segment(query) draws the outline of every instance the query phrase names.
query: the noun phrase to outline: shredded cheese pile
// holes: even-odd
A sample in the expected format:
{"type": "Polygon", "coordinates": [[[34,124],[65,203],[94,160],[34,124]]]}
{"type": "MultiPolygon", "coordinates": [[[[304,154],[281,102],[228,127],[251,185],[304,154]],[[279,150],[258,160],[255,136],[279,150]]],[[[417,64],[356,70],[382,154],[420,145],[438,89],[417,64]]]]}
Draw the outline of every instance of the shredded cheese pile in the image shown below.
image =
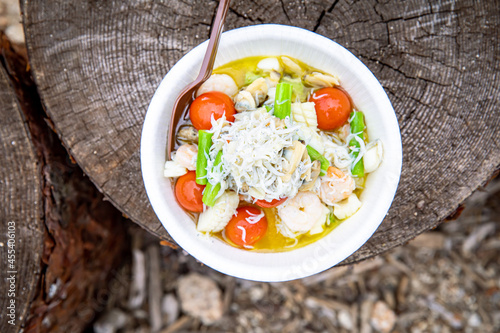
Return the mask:
{"type": "Polygon", "coordinates": [[[283,197],[294,197],[302,183],[301,175],[310,167],[310,163],[301,161],[293,173],[290,181],[283,182],[281,178],[285,173],[283,169],[285,162],[284,149],[293,146],[293,141],[298,139],[297,133],[301,126],[293,123],[288,118],[281,120],[273,116],[262,108],[254,111],[240,113],[235,116],[235,121],[231,124],[225,121],[224,117],[212,122],[213,144],[210,151],[207,179],[212,184],[222,183],[221,192],[228,188],[232,189],[241,194],[246,195],[248,200],[261,199],[269,201],[283,197]],[[213,162],[217,154],[222,148],[222,164],[218,167],[213,168],[213,162]]]}

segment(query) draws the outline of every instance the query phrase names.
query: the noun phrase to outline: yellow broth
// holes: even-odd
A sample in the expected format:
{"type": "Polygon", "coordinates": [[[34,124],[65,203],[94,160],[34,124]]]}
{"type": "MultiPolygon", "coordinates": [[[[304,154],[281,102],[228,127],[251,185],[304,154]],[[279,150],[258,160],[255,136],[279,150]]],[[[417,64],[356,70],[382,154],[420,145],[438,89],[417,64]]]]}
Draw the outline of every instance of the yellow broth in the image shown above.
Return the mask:
{"type": "MultiPolygon", "coordinates": [[[[339,220],[335,218],[325,223],[323,232],[313,235],[307,233],[297,236],[296,240],[285,237],[277,230],[277,219],[279,219],[276,208],[262,208],[244,201],[240,201],[240,206],[253,206],[263,210],[265,214],[268,224],[268,228],[264,237],[254,244],[252,248],[247,250],[261,252],[284,252],[302,247],[312,243],[320,239],[329,233],[344,221],[348,219],[343,220],[339,220]]],[[[228,63],[213,70],[213,74],[226,74],[232,77],[235,81],[239,89],[245,86],[245,81],[246,73],[250,72],[260,74],[264,74],[257,68],[257,64],[263,59],[268,58],[268,56],[255,56],[241,59],[228,63]]],[[[310,66],[297,59],[286,56],[301,66],[304,72],[315,72],[326,73],[310,66]]],[[[211,235],[222,241],[233,246],[238,247],[225,237],[222,231],[211,235]]],[[[190,124],[189,117],[186,109],[186,113],[178,128],[184,125],[190,124]]],[[[186,212],[196,223],[199,214],[190,212],[186,212]]],[[[358,185],[363,186],[366,178],[366,174],[365,177],[356,181],[358,185]]],[[[362,189],[357,189],[353,192],[359,197],[362,189]]],[[[346,93],[351,101],[351,106],[356,109],[348,93],[346,93]]],[[[276,57],[279,61],[282,67],[284,67],[280,57],[276,57]]],[[[367,134],[365,129],[365,142],[368,142],[367,134]]],[[[290,77],[292,79],[302,79],[290,77]]],[[[304,88],[310,91],[310,88],[304,88]]]]}
{"type": "MultiPolygon", "coordinates": [[[[297,241],[286,237],[279,233],[276,224],[278,218],[277,213],[277,208],[262,208],[254,206],[264,211],[268,224],[268,228],[266,234],[250,248],[245,249],[258,252],[284,252],[302,247],[312,243],[326,235],[332,230],[338,226],[343,221],[335,220],[327,225],[325,225],[323,232],[314,235],[304,234],[297,237],[297,241]]],[[[223,241],[234,246],[239,247],[231,242],[230,240],[223,236],[223,232],[219,232],[212,235],[223,241]]],[[[245,203],[241,206],[253,205],[245,203]]]]}

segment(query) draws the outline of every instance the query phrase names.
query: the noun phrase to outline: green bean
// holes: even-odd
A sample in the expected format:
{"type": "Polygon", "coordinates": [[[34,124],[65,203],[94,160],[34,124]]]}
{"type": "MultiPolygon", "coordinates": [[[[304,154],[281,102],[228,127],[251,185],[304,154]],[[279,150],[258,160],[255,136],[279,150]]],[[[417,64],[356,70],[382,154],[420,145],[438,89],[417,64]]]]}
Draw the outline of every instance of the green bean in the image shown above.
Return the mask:
{"type": "MultiPolygon", "coordinates": [[[[207,182],[207,184],[203,193],[202,201],[208,206],[213,207],[215,203],[216,199],[216,197],[221,188],[221,184],[219,183],[213,185],[209,182],[207,182]]],[[[222,159],[222,150],[220,150],[217,155],[214,164],[214,168],[218,167],[221,163],[222,159]]]]}
{"type": "Polygon", "coordinates": [[[206,179],[207,171],[208,160],[207,158],[210,148],[212,144],[212,139],[213,133],[210,133],[204,130],[199,130],[198,150],[196,168],[196,183],[202,185],[207,185],[207,177],[206,179]]]}
{"type": "Polygon", "coordinates": [[[277,84],[274,106],[274,115],[278,118],[283,119],[290,116],[291,112],[292,85],[289,83],[283,82],[277,84]]]}
{"type": "MultiPolygon", "coordinates": [[[[362,112],[357,111],[353,111],[350,115],[350,123],[351,133],[358,137],[362,140],[364,140],[364,130],[365,126],[364,121],[364,116],[362,112]]],[[[351,172],[353,176],[360,177],[364,177],[364,165],[362,157],[356,164],[352,166],[351,172]]],[[[359,156],[360,144],[356,138],[352,138],[349,143],[351,150],[352,155],[355,159],[359,156]]]]}
{"type": "Polygon", "coordinates": [[[311,159],[312,160],[319,160],[321,164],[321,170],[320,175],[323,176],[326,174],[327,170],[330,165],[329,161],[321,154],[311,146],[307,145],[306,148],[311,159]]]}

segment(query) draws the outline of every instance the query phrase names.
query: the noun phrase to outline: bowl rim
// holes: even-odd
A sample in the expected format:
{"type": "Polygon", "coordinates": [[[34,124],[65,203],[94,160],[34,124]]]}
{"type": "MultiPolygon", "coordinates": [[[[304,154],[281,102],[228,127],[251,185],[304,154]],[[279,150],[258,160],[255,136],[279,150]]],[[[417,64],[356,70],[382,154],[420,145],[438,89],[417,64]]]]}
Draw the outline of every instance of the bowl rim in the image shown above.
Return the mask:
{"type": "MultiPolygon", "coordinates": [[[[318,273],[334,266],[349,256],[362,246],[373,234],[382,222],[393,201],[399,182],[402,164],[402,148],[400,131],[394,110],[386,93],[372,72],[355,56],[341,45],[323,36],[305,29],[291,26],[274,24],[260,24],[226,31],[222,34],[219,50],[223,49],[228,41],[240,36],[258,35],[260,39],[267,36],[280,36],[294,43],[301,43],[303,37],[307,37],[309,42],[317,43],[319,48],[331,47],[351,64],[356,66],[356,71],[361,72],[364,80],[368,80],[374,91],[375,100],[384,107],[387,123],[391,123],[392,139],[397,140],[393,143],[391,174],[385,194],[384,206],[379,209],[375,220],[354,234],[346,246],[339,248],[321,241],[328,235],[309,245],[291,251],[272,253],[266,253],[241,250],[241,261],[229,260],[222,254],[207,250],[215,240],[207,241],[208,237],[200,237],[199,233],[188,236],[180,223],[171,223],[171,219],[176,220],[177,214],[182,213],[179,207],[170,207],[164,200],[160,200],[161,191],[157,180],[151,173],[159,172],[163,173],[163,168],[158,171],[156,163],[150,163],[158,147],[157,138],[159,119],[165,111],[165,91],[168,87],[169,80],[190,65],[196,74],[192,77],[187,77],[185,84],[178,83],[180,89],[198,74],[199,66],[193,64],[193,60],[201,61],[209,41],[203,42],[184,55],[163,78],[148,107],[141,135],[141,170],[146,191],[152,207],[163,226],[174,240],[186,251],[201,262],[223,273],[240,278],[258,281],[286,281],[305,277],[318,273]],[[307,269],[296,265],[287,272],[283,273],[283,265],[294,262],[284,255],[300,251],[312,245],[316,248],[314,254],[319,256],[322,251],[334,259],[329,261],[323,258],[307,269]],[[263,255],[270,259],[266,266],[259,267],[247,263],[263,255]],[[287,263],[280,265],[284,257],[287,263]]],[[[346,222],[334,229],[346,229],[346,222]]],[[[226,247],[233,247],[224,243],[226,247]]]]}

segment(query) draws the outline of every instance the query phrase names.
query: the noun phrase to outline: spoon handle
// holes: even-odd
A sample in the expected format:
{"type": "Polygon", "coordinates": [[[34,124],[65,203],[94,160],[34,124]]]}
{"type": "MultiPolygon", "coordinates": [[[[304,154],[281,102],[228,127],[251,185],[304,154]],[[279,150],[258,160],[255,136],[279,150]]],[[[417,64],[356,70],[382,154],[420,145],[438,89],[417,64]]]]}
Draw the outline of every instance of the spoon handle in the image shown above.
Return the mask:
{"type": "Polygon", "coordinates": [[[230,0],[220,0],[216,15],[213,24],[208,46],[202,64],[199,75],[196,80],[198,82],[207,80],[210,76],[213,68],[220,39],[221,34],[223,29],[223,25],[227,12],[228,12],[230,0]]]}

